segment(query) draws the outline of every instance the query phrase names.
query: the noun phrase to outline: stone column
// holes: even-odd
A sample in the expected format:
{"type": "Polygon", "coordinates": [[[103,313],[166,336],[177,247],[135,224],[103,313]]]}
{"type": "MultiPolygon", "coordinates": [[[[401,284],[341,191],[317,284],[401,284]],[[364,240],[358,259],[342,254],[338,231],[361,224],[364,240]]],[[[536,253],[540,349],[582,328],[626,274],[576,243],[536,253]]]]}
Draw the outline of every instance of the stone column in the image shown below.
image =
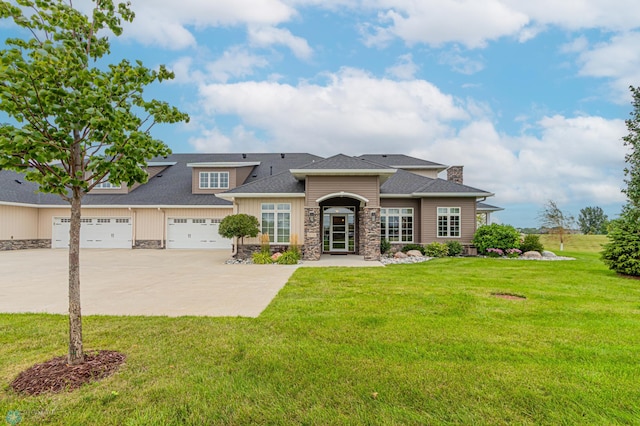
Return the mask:
{"type": "Polygon", "coordinates": [[[380,208],[365,208],[363,211],[364,233],[360,236],[364,241],[364,261],[376,261],[380,260],[380,208]]]}
{"type": "Polygon", "coordinates": [[[320,207],[305,207],[304,234],[304,239],[303,260],[319,260],[321,255],[322,245],[322,233],[320,227],[321,218],[320,213],[320,207]]]}
{"type": "Polygon", "coordinates": [[[357,250],[356,254],[364,254],[365,250],[365,232],[364,211],[365,210],[361,209],[357,211],[358,224],[357,229],[358,241],[357,250]]]}

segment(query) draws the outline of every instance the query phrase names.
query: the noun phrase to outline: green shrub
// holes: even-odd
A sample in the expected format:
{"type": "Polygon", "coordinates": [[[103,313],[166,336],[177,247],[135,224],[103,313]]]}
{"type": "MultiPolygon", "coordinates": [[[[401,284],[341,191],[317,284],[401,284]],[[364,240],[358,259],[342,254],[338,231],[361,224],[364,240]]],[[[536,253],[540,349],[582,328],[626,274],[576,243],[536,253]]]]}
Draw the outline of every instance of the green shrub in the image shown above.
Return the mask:
{"type": "Polygon", "coordinates": [[[252,254],[252,259],[255,264],[269,264],[273,263],[273,261],[269,252],[261,251],[260,252],[256,252],[252,254]]]}
{"type": "Polygon", "coordinates": [[[626,208],[618,219],[610,221],[608,236],[609,242],[603,246],[602,258],[603,262],[612,270],[618,273],[633,276],[640,276],[640,213],[626,208]]]}
{"type": "Polygon", "coordinates": [[[492,224],[482,226],[477,229],[472,241],[477,248],[479,254],[484,255],[488,248],[493,248],[503,250],[520,247],[520,234],[513,226],[507,225],[492,224]]]}
{"type": "Polygon", "coordinates": [[[458,256],[462,254],[463,252],[463,248],[462,244],[458,241],[453,240],[451,241],[447,241],[445,244],[447,245],[448,251],[448,256],[458,256]]]}
{"type": "Polygon", "coordinates": [[[520,246],[520,250],[523,252],[534,251],[541,253],[545,249],[540,241],[539,235],[529,234],[524,237],[523,241],[520,246]]]}
{"type": "Polygon", "coordinates": [[[297,251],[293,250],[287,250],[277,259],[277,263],[280,264],[286,264],[290,265],[293,264],[297,264],[300,258],[299,254],[297,251]]]}
{"type": "Polygon", "coordinates": [[[424,250],[425,256],[432,257],[445,257],[448,253],[448,249],[447,244],[443,243],[435,242],[425,245],[424,250]]]}
{"type": "Polygon", "coordinates": [[[419,244],[406,244],[406,245],[402,247],[401,251],[404,253],[405,253],[412,250],[416,250],[420,251],[423,256],[425,253],[425,247],[419,244]]]}
{"type": "Polygon", "coordinates": [[[391,243],[386,239],[381,239],[380,246],[380,250],[381,254],[385,254],[389,252],[391,248],[391,243]]]}

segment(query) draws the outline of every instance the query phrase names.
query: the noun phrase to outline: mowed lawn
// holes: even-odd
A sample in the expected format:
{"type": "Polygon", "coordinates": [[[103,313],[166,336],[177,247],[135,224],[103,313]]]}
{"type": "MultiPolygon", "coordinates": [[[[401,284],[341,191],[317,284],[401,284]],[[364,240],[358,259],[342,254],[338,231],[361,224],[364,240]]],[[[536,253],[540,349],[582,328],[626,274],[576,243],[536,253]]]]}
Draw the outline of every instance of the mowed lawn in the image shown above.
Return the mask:
{"type": "Polygon", "coordinates": [[[437,259],[422,264],[389,266],[385,268],[300,268],[265,312],[257,319],[233,318],[85,317],[85,346],[90,349],[111,349],[127,353],[127,362],[115,376],[70,393],[25,398],[9,391],[8,384],[20,370],[66,352],[66,317],[49,315],[0,315],[0,415],[15,409],[22,415],[22,424],[196,425],[205,424],[372,424],[640,424],[640,281],[617,276],[602,265],[596,253],[568,253],[578,260],[549,262],[470,258],[437,259]],[[492,292],[525,296],[526,300],[510,300],[494,297],[492,292]]]}

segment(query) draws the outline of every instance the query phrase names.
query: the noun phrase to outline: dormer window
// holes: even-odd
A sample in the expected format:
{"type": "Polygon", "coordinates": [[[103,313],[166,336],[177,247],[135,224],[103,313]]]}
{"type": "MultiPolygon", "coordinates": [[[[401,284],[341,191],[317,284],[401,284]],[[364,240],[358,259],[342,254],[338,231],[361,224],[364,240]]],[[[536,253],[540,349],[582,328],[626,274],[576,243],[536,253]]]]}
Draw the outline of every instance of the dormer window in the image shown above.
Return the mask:
{"type": "Polygon", "coordinates": [[[107,174],[102,180],[102,181],[95,185],[93,189],[120,189],[122,185],[117,185],[109,181],[109,175],[107,174]]]}
{"type": "Polygon", "coordinates": [[[229,172],[199,172],[199,189],[229,189],[229,172]]]}

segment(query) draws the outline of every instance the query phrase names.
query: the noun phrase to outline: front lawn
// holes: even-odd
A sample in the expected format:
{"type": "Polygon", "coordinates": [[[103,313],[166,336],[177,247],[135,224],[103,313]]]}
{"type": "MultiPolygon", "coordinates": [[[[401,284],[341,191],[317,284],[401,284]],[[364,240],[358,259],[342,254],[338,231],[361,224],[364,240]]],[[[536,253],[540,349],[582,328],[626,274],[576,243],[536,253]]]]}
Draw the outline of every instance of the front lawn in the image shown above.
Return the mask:
{"type": "Polygon", "coordinates": [[[66,317],[50,315],[0,315],[0,414],[19,411],[23,424],[111,424],[115,425],[202,424],[632,424],[640,422],[640,362],[640,281],[618,277],[602,265],[597,254],[564,253],[576,261],[544,262],[478,258],[438,259],[420,264],[389,266],[385,268],[300,268],[269,307],[258,319],[233,318],[85,317],[85,348],[118,350],[128,355],[126,365],[114,376],[71,393],[24,398],[8,390],[8,384],[20,370],[66,352],[66,317]],[[526,300],[510,300],[494,297],[492,292],[525,296],[526,300]]]}

